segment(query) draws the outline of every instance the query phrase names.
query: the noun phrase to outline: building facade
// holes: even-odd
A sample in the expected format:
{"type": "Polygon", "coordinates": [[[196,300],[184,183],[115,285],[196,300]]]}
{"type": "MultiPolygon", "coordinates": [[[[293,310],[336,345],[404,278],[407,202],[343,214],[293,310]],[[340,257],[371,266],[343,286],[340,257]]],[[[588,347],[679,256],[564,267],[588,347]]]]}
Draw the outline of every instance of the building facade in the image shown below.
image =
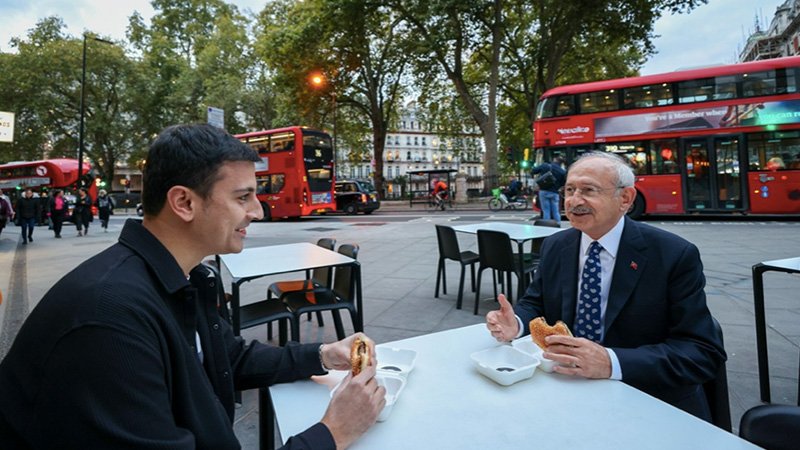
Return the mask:
{"type": "MultiPolygon", "coordinates": [[[[467,176],[467,190],[475,192],[483,190],[483,160],[485,152],[482,136],[476,126],[464,126],[460,132],[443,133],[426,124],[416,106],[415,102],[410,102],[401,112],[396,129],[390,130],[387,134],[383,158],[383,175],[386,182],[386,198],[399,198],[407,182],[411,191],[424,190],[427,177],[412,175],[411,172],[423,170],[452,169],[467,176]]],[[[373,156],[371,149],[363,154],[360,163],[345,162],[349,167],[343,167],[343,176],[353,178],[373,178],[375,166],[372,160],[373,156]]]]}
{"type": "Polygon", "coordinates": [[[787,0],[777,8],[769,26],[766,30],[762,30],[757,17],[755,31],[749,36],[745,45],[739,56],[739,61],[744,62],[796,55],[800,54],[800,0],[787,0]]]}

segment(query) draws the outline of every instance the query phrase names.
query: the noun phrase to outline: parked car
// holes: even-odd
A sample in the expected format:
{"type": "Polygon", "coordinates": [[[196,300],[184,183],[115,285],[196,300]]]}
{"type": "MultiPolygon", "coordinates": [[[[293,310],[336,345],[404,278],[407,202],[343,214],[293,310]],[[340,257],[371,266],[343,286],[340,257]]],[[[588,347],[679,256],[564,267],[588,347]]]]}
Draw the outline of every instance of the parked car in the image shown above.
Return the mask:
{"type": "Polygon", "coordinates": [[[335,187],[335,198],[337,210],[351,215],[360,212],[370,214],[381,207],[377,192],[371,182],[362,180],[341,180],[336,182],[335,187]]]}

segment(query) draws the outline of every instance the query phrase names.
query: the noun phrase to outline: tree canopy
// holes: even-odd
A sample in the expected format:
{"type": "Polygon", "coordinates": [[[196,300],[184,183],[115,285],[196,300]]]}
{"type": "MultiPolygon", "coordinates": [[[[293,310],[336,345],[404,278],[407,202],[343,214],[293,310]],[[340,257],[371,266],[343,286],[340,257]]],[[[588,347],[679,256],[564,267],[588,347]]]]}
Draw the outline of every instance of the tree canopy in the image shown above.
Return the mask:
{"type": "Polygon", "coordinates": [[[340,165],[373,159],[379,191],[387,131],[397,128],[397,117],[405,103],[414,100],[429,127],[444,138],[476,129],[485,144],[484,174],[489,177],[513,168],[498,164],[498,147],[529,147],[535,103],[545,90],[561,84],[633,75],[653,51],[653,24],[664,13],[686,13],[708,0],[384,0],[274,0],[253,17],[246,17],[236,7],[221,0],[151,0],[156,15],[146,21],[138,12],[130,16],[126,42],[104,43],[88,29],[84,36],[67,36],[62,18],[45,17],[25,36],[12,39],[13,53],[0,53],[0,110],[15,112],[17,134],[13,144],[0,144],[0,161],[76,155],[78,141],[83,40],[86,44],[85,127],[86,154],[103,177],[110,178],[119,163],[137,164],[153,135],[172,123],[205,121],[208,106],[225,109],[225,127],[232,133],[290,125],[306,125],[335,131],[340,151],[340,165]],[[324,82],[316,86],[309,82],[312,74],[321,75],[324,82]]]}

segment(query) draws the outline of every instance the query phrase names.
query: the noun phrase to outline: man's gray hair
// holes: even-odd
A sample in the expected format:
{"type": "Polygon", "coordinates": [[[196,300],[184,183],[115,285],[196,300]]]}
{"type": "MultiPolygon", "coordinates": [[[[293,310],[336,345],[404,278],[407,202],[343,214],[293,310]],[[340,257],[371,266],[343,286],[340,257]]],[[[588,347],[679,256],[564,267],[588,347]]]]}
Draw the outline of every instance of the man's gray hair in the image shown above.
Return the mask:
{"type": "Polygon", "coordinates": [[[617,187],[634,187],[635,176],[633,171],[629,164],[621,157],[613,153],[598,151],[591,151],[581,155],[573,165],[585,159],[592,158],[602,158],[609,161],[613,164],[617,174],[617,187]]]}

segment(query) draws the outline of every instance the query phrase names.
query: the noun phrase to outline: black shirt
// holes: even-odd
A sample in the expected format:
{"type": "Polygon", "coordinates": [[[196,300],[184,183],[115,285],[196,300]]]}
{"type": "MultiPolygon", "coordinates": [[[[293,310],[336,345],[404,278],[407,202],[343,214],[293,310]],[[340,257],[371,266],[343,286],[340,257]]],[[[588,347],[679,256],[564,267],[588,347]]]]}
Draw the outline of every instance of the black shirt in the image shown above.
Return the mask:
{"type": "MultiPolygon", "coordinates": [[[[240,447],[231,427],[234,413],[234,389],[256,388],[324,373],[319,360],[317,344],[291,344],[281,349],[254,342],[246,344],[216,312],[215,281],[202,266],[195,267],[188,281],[172,255],[139,221],[127,220],[118,243],[83,263],[54,285],[28,317],[0,368],[0,441],[3,449],[28,448],[93,449],[97,448],[178,449],[234,449],[240,447]],[[195,346],[195,333],[200,333],[205,363],[200,364],[195,346]]],[[[326,426],[319,423],[288,441],[286,448],[336,448],[326,426]]]]}

